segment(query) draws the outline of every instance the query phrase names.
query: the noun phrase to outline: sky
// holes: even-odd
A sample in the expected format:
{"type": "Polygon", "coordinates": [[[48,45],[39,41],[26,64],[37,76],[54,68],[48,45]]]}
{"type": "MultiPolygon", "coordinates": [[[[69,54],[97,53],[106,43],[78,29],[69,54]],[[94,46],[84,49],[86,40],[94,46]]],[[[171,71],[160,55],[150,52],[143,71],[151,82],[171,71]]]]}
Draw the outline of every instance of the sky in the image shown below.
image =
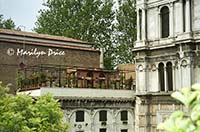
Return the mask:
{"type": "Polygon", "coordinates": [[[44,0],[0,0],[0,14],[3,14],[3,17],[7,19],[10,18],[14,21],[17,27],[19,26],[22,30],[23,31],[33,32],[32,30],[35,25],[36,19],[37,21],[37,16],[39,15],[38,11],[44,7],[42,4],[44,0]]]}

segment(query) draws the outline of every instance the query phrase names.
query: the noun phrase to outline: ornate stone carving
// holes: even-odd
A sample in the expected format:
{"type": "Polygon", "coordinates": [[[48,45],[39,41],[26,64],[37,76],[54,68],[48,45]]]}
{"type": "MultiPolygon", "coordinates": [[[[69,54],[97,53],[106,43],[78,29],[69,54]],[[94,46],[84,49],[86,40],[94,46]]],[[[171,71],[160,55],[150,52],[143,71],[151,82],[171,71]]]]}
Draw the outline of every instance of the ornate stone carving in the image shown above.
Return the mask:
{"type": "Polygon", "coordinates": [[[188,63],[187,64],[187,60],[182,60],[181,62],[181,66],[186,67],[188,63]]]}
{"type": "Polygon", "coordinates": [[[154,71],[156,71],[157,68],[155,64],[152,64],[151,66],[151,70],[154,71]]]}
{"type": "Polygon", "coordinates": [[[139,65],[138,68],[139,71],[142,72],[144,68],[143,69],[143,65],[139,65]]]}

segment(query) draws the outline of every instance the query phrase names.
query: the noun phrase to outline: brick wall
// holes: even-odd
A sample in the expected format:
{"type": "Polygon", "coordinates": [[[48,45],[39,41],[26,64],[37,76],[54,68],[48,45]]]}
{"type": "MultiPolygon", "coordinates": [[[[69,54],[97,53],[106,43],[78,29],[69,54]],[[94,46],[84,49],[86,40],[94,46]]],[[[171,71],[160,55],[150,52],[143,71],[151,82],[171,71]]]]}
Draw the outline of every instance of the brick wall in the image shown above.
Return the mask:
{"type": "Polygon", "coordinates": [[[13,94],[16,90],[16,73],[20,63],[23,62],[28,66],[42,64],[64,65],[72,66],[89,67],[97,67],[97,69],[100,65],[100,52],[96,50],[84,50],[76,48],[77,49],[70,48],[52,47],[48,46],[36,45],[32,44],[32,45],[29,44],[17,43],[0,41],[0,80],[2,80],[4,85],[5,84],[12,83],[12,87],[11,91],[13,94]],[[17,56],[17,50],[22,50],[24,47],[24,50],[30,51],[33,49],[37,48],[37,51],[43,51],[47,53],[47,54],[36,57],[36,55],[25,55],[24,57],[19,54],[17,56]],[[48,56],[48,52],[49,50],[58,51],[62,51],[66,54],[64,55],[52,55],[48,56]]]}

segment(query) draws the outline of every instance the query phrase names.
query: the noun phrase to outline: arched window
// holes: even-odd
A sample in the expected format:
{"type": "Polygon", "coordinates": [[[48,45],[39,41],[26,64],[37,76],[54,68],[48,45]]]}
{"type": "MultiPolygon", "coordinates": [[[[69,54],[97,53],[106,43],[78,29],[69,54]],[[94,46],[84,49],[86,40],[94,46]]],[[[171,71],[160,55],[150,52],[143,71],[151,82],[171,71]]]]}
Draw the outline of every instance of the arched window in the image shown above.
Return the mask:
{"type": "Polygon", "coordinates": [[[173,91],[173,78],[172,67],[172,63],[170,62],[169,61],[166,65],[167,79],[168,89],[169,91],[173,91]]]}
{"type": "Polygon", "coordinates": [[[163,6],[165,7],[162,7],[161,12],[161,37],[164,38],[168,37],[169,35],[169,8],[167,6],[163,6]]]}
{"type": "Polygon", "coordinates": [[[159,81],[160,91],[165,91],[165,85],[164,81],[165,83],[164,72],[164,65],[165,64],[161,63],[159,65],[158,71],[159,69],[159,74],[158,72],[159,76],[159,81]]]}
{"type": "Polygon", "coordinates": [[[143,10],[139,9],[139,35],[140,41],[142,38],[142,11],[143,10]]]}

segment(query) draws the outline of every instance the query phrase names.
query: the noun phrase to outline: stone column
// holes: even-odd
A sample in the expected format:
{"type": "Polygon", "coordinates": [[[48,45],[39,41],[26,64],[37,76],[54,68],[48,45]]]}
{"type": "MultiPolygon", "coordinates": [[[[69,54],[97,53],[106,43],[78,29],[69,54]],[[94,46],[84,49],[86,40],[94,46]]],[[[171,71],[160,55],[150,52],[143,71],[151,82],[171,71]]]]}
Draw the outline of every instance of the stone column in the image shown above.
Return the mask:
{"type": "Polygon", "coordinates": [[[179,84],[179,90],[183,87],[182,76],[182,67],[180,63],[179,65],[179,82],[181,82],[177,84],[179,84]]]}
{"type": "Polygon", "coordinates": [[[192,78],[193,74],[193,67],[194,69],[193,65],[192,58],[189,58],[190,61],[189,62],[188,67],[187,65],[188,69],[188,86],[192,86],[192,80],[193,76],[192,78]]]}
{"type": "Polygon", "coordinates": [[[138,65],[136,65],[136,87],[135,91],[137,92],[141,91],[139,89],[139,72],[138,65]]]}
{"type": "Polygon", "coordinates": [[[145,7],[142,11],[142,40],[146,40],[146,32],[147,34],[146,28],[147,30],[146,25],[147,27],[146,22],[146,11],[145,7]]]}
{"type": "Polygon", "coordinates": [[[191,13],[190,0],[186,0],[186,32],[190,32],[191,30],[191,13]]]}
{"type": "Polygon", "coordinates": [[[156,72],[157,86],[157,91],[160,92],[161,91],[160,84],[159,72],[159,68],[157,63],[156,65],[156,71],[154,72],[156,72]]]}
{"type": "Polygon", "coordinates": [[[139,12],[139,8],[137,11],[137,41],[139,41],[141,37],[140,34],[140,21],[139,12]]]}
{"type": "Polygon", "coordinates": [[[148,92],[149,91],[148,82],[148,71],[149,73],[148,69],[148,65],[146,61],[144,64],[144,74],[145,78],[144,76],[145,80],[144,79],[145,86],[144,84],[145,87],[144,92],[148,92]]]}
{"type": "Polygon", "coordinates": [[[164,67],[164,79],[165,91],[166,93],[168,90],[168,84],[167,73],[166,64],[164,67]]]}
{"type": "Polygon", "coordinates": [[[157,29],[156,34],[156,36],[159,40],[160,36],[160,16],[159,7],[157,7],[157,11],[156,20],[157,29]]]}
{"type": "Polygon", "coordinates": [[[175,84],[176,80],[176,76],[175,72],[176,70],[176,66],[172,64],[172,75],[173,79],[172,77],[172,82],[173,86],[172,84],[173,88],[173,91],[176,91],[176,85],[175,84]]]}
{"type": "Polygon", "coordinates": [[[179,9],[180,15],[180,19],[181,17],[180,24],[180,33],[181,33],[185,32],[183,30],[184,23],[183,25],[184,19],[184,18],[183,14],[184,16],[183,11],[183,7],[184,9],[183,4],[183,0],[181,0],[179,1],[180,11],[179,9]]]}
{"type": "Polygon", "coordinates": [[[173,37],[174,35],[174,3],[172,3],[174,2],[170,3],[170,22],[169,20],[170,26],[170,36],[173,37]]]}
{"type": "Polygon", "coordinates": [[[104,68],[104,60],[103,62],[104,58],[103,55],[104,57],[104,49],[102,48],[100,48],[100,68],[104,68]]]}

